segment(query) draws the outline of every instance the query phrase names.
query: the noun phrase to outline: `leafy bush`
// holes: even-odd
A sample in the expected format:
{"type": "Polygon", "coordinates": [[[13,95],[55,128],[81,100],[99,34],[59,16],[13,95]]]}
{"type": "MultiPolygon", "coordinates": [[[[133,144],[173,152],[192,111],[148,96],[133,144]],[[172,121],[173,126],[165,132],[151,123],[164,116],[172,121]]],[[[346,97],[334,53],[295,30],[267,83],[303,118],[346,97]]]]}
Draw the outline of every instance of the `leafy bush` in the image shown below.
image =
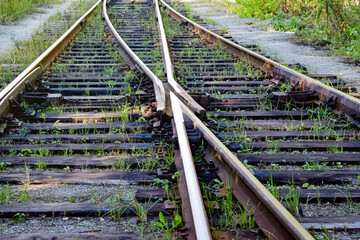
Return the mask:
{"type": "Polygon", "coordinates": [[[242,17],[256,17],[262,19],[270,18],[270,17],[274,16],[281,5],[281,0],[270,1],[258,0],[236,0],[236,4],[231,4],[232,11],[242,17]]]}
{"type": "Polygon", "coordinates": [[[271,18],[271,24],[274,28],[275,30],[282,31],[295,31],[300,28],[300,27],[302,24],[302,22],[298,17],[294,16],[289,16],[288,14],[281,12],[278,14],[271,18]]]}

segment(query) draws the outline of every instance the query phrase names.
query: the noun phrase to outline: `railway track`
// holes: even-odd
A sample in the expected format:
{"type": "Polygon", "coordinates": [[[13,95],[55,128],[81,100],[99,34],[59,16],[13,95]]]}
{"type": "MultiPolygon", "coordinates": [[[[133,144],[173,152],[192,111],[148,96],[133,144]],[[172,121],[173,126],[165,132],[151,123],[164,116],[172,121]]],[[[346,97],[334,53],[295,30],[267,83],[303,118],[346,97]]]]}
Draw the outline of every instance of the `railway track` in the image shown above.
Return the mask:
{"type": "Polygon", "coordinates": [[[1,92],[2,140],[0,204],[3,238],[103,238],[126,239],[152,238],[221,239],[239,238],[262,239],[313,239],[306,229],[312,229],[316,238],[334,236],[342,239],[357,237],[358,153],[357,116],[360,101],[254,53],[204,29],[178,13],[163,1],[140,1],[134,2],[114,0],[107,3],[100,0],[51,47],[1,92]],[[71,43],[64,50],[64,42],[71,43]],[[100,19],[102,14],[106,24],[100,19]]]}

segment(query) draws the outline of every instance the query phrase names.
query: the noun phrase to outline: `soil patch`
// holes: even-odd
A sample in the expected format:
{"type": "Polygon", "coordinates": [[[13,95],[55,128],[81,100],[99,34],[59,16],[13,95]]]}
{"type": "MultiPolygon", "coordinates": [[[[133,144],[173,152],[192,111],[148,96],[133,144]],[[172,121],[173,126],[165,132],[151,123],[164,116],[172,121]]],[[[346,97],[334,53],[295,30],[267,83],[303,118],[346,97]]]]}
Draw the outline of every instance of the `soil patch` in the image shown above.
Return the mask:
{"type": "Polygon", "coordinates": [[[40,13],[32,14],[19,21],[12,23],[9,25],[0,25],[0,43],[1,41],[0,50],[0,54],[5,52],[10,49],[14,46],[16,42],[23,40],[29,39],[34,32],[38,29],[43,26],[51,16],[55,15],[59,12],[62,12],[68,9],[71,4],[74,0],[65,0],[62,4],[56,5],[50,5],[46,7],[42,7],[37,9],[40,13]]]}

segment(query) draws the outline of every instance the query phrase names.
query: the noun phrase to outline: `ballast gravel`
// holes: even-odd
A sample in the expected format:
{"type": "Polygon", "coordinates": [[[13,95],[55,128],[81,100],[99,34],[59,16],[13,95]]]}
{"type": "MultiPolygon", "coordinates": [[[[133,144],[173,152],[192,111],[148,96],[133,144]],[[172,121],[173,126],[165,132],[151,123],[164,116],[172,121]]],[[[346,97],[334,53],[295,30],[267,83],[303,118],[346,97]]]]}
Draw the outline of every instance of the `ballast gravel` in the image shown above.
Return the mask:
{"type": "Polygon", "coordinates": [[[85,217],[61,217],[43,218],[40,217],[36,218],[32,218],[26,219],[22,222],[17,222],[16,219],[12,219],[4,218],[0,219],[0,225],[2,229],[1,234],[11,234],[34,233],[66,233],[93,232],[104,232],[108,233],[125,232],[133,232],[137,231],[137,227],[136,229],[138,218],[136,217],[131,217],[121,218],[121,220],[117,221],[112,220],[111,217],[99,217],[95,218],[85,217]]]}

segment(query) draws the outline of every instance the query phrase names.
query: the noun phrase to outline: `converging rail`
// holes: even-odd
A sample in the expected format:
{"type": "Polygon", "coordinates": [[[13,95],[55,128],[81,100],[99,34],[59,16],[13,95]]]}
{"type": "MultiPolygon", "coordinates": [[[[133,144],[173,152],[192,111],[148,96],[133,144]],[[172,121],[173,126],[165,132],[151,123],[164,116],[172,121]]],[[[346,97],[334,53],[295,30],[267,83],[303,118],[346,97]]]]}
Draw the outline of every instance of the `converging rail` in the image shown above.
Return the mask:
{"type": "Polygon", "coordinates": [[[358,185],[357,163],[360,146],[358,138],[359,100],[279,64],[208,30],[181,14],[182,8],[175,4],[155,1],[113,1],[98,1],[58,40],[0,93],[1,129],[0,221],[11,223],[4,228],[3,239],[49,238],[55,237],[84,239],[91,238],[139,239],[162,238],[211,239],[251,238],[258,239],[314,239],[307,229],[314,229],[316,233],[333,225],[336,230],[357,229],[346,216],[336,217],[307,216],[309,204],[317,197],[319,207],[324,200],[336,203],[357,202],[359,193],[356,187],[343,194],[342,189],[349,189],[352,184],[358,185]],[[46,228],[27,231],[35,223],[46,228]],[[332,191],[332,184],[348,184],[332,191]],[[24,234],[15,228],[22,227],[29,233],[24,234]],[[345,163],[354,165],[340,169],[345,163]],[[328,224],[329,219],[334,221],[334,225],[328,224]]]}

